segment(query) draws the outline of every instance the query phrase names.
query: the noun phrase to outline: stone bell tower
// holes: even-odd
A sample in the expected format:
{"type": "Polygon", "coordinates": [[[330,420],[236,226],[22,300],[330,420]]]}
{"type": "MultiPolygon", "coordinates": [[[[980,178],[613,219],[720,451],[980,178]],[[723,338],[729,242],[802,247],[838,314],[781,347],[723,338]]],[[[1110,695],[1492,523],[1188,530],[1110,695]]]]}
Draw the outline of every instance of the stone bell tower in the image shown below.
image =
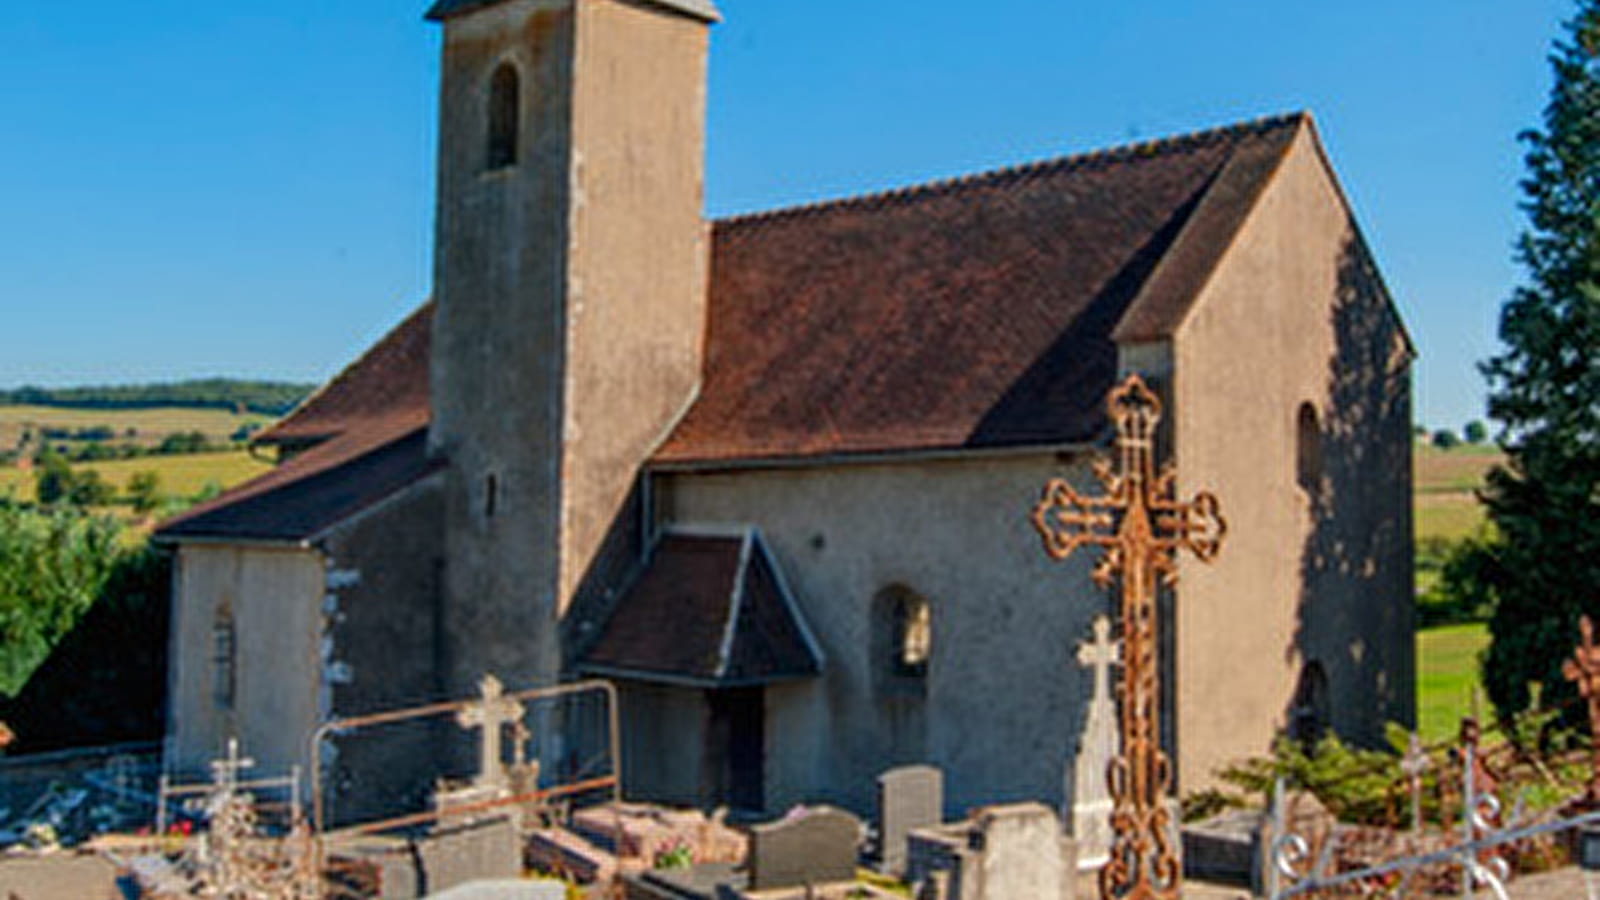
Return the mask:
{"type": "Polygon", "coordinates": [[[494,672],[515,688],[554,681],[561,667],[558,625],[609,535],[625,517],[639,467],[691,400],[699,377],[705,316],[708,231],[702,216],[705,78],[709,26],[718,16],[709,0],[441,0],[427,15],[443,24],[430,450],[448,465],[440,642],[448,690],[465,695],[483,672],[494,672]]]}

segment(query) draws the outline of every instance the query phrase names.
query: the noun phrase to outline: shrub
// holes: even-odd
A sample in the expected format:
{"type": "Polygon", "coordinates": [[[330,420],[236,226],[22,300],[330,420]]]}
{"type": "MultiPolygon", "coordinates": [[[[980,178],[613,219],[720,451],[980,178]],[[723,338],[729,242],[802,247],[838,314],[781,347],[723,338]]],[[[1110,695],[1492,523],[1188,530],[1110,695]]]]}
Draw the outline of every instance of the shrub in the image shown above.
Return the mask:
{"type": "Polygon", "coordinates": [[[14,696],[59,640],[71,630],[105,587],[122,555],[117,546],[118,526],[109,519],[86,516],[73,511],[30,511],[14,505],[0,505],[0,694],[14,696]]]}

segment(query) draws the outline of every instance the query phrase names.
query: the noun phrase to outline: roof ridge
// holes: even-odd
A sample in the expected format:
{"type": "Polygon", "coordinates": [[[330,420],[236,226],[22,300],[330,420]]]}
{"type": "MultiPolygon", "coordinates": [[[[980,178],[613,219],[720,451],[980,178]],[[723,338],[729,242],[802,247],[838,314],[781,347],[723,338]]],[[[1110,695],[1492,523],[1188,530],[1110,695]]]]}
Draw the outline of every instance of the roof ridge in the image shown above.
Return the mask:
{"type": "Polygon", "coordinates": [[[1043,173],[1070,170],[1094,164],[1106,165],[1183,150],[1249,134],[1256,134],[1309,120],[1311,114],[1303,110],[1264,116],[1200,130],[1071,154],[1022,162],[991,169],[858,194],[816,200],[790,206],[741,213],[711,220],[715,228],[741,228],[781,220],[845,209],[869,208],[895,202],[908,202],[949,193],[956,190],[1013,180],[1043,173]]]}

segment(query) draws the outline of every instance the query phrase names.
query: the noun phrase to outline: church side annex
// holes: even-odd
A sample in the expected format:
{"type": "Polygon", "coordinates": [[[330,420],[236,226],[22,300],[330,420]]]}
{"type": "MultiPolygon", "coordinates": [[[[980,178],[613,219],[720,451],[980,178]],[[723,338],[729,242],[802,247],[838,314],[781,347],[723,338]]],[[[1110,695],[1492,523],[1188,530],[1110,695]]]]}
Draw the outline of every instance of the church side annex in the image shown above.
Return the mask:
{"type": "MultiPolygon", "coordinates": [[[[516,690],[589,675],[612,679],[621,689],[625,792],[635,798],[761,813],[819,800],[864,811],[874,775],[891,764],[927,762],[944,769],[950,810],[1017,799],[1069,804],[1091,684],[1075,653],[1109,605],[1082,559],[1051,565],[1026,518],[1041,482],[1055,474],[1092,485],[1087,458],[1110,440],[1103,396],[1122,374],[1140,373],[1167,405],[1160,452],[1229,504],[1230,551],[1213,566],[1187,566],[1167,597],[1163,726],[1183,793],[1207,786],[1217,765],[1264,750],[1283,729],[1379,742],[1385,721],[1413,721],[1409,342],[1307,114],[1295,114],[869,195],[715,221],[702,216],[706,51],[718,12],[705,0],[443,0],[428,15],[444,29],[434,297],[257,442],[279,452],[277,469],[161,526],[157,538],[177,547],[167,768],[197,770],[234,735],[267,768],[309,764],[308,735],[331,718],[469,694],[487,672],[516,690]]],[[[327,756],[334,814],[347,820],[419,804],[436,774],[461,764],[415,738],[338,743],[327,756]]]]}

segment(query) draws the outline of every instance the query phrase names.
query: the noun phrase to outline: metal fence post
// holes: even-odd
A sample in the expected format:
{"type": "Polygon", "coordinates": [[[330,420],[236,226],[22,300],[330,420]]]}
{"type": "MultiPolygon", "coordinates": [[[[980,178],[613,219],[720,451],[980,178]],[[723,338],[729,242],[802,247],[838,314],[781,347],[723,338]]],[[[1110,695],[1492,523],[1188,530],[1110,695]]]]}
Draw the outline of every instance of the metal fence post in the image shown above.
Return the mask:
{"type": "Polygon", "coordinates": [[[1279,900],[1280,876],[1278,867],[1279,844],[1287,833],[1284,820],[1283,801],[1285,786],[1284,777],[1280,774],[1275,778],[1269,813],[1270,824],[1264,864],[1266,877],[1266,896],[1272,900],[1279,900]]]}
{"type": "Polygon", "coordinates": [[[1462,874],[1461,897],[1470,898],[1473,892],[1473,874],[1475,830],[1476,788],[1474,776],[1476,760],[1476,748],[1474,742],[1469,741],[1464,743],[1463,792],[1464,802],[1462,826],[1464,830],[1464,853],[1462,861],[1462,874]]]}

